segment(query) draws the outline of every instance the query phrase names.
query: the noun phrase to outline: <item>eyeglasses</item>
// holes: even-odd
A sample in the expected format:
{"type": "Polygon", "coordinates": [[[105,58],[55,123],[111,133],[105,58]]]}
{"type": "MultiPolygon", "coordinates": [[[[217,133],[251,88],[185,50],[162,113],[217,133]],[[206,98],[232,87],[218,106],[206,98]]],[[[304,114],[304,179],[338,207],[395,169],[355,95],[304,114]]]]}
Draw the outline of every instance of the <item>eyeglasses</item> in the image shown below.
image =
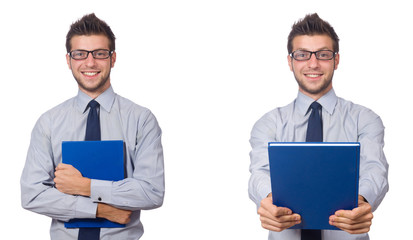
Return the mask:
{"type": "Polygon", "coordinates": [[[305,61],[310,59],[313,53],[314,54],[315,54],[317,60],[329,60],[333,59],[336,53],[330,50],[321,50],[313,52],[304,50],[298,50],[293,52],[289,55],[293,58],[298,61],[305,61]]]}
{"type": "Polygon", "coordinates": [[[79,60],[83,60],[88,58],[89,53],[91,53],[94,59],[106,59],[110,57],[112,55],[113,51],[108,50],[104,49],[98,49],[96,50],[91,51],[83,50],[74,50],[69,53],[69,54],[72,59],[79,60]]]}

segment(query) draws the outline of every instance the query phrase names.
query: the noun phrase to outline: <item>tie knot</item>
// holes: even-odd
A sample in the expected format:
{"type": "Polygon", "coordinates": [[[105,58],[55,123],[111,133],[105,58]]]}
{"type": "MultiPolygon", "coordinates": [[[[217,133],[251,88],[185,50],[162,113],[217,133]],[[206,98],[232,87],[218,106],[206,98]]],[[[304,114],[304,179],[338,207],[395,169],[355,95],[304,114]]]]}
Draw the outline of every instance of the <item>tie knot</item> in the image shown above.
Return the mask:
{"type": "Polygon", "coordinates": [[[318,110],[321,109],[321,105],[319,103],[315,101],[316,102],[313,102],[310,106],[310,108],[314,110],[318,110]]]}
{"type": "Polygon", "coordinates": [[[90,106],[88,107],[92,107],[90,108],[94,109],[98,107],[99,107],[99,103],[97,101],[93,100],[91,100],[88,105],[90,106]]]}

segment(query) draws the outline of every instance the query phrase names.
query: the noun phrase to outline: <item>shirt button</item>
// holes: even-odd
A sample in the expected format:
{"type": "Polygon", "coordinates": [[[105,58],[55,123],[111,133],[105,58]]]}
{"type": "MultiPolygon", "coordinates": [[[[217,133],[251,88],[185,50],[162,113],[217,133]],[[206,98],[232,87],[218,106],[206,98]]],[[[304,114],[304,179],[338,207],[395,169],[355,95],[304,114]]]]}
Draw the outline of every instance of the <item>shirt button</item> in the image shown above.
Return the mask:
{"type": "Polygon", "coordinates": [[[100,197],[98,197],[98,201],[102,201],[102,198],[100,197]]]}

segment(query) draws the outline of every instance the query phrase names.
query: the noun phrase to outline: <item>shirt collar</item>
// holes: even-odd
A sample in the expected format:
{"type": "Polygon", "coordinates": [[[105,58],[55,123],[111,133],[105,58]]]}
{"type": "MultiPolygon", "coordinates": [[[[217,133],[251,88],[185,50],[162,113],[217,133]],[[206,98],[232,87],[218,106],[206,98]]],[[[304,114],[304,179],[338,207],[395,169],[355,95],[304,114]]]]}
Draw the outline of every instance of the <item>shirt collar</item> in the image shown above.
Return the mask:
{"type": "MultiPolygon", "coordinates": [[[[316,101],[321,104],[322,108],[328,113],[331,115],[333,114],[335,107],[337,103],[337,99],[338,99],[335,93],[334,89],[332,89],[324,95],[319,99],[316,101]]],[[[299,91],[295,103],[295,105],[300,114],[304,115],[303,116],[307,114],[309,107],[314,100],[310,97],[306,95],[299,91]]]]}
{"type": "MultiPolygon", "coordinates": [[[[95,100],[100,104],[101,108],[102,109],[108,112],[110,112],[114,102],[116,94],[115,94],[113,89],[111,85],[107,90],[98,96],[95,100]]],[[[92,99],[92,98],[85,93],[79,89],[78,91],[78,95],[76,96],[77,106],[79,111],[84,112],[86,111],[87,106],[92,99]]]]}

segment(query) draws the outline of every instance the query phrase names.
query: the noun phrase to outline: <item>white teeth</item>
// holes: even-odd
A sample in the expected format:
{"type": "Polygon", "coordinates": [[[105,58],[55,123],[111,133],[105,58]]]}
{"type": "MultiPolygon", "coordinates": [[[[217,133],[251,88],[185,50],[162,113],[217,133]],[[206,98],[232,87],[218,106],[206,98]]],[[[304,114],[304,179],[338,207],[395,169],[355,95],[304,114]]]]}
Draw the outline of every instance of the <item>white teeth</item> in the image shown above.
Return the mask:
{"type": "Polygon", "coordinates": [[[89,76],[93,76],[97,74],[97,72],[85,72],[82,74],[89,76]]]}
{"type": "Polygon", "coordinates": [[[307,74],[308,77],[314,77],[312,78],[316,77],[319,77],[321,75],[319,74],[307,74]]]}

